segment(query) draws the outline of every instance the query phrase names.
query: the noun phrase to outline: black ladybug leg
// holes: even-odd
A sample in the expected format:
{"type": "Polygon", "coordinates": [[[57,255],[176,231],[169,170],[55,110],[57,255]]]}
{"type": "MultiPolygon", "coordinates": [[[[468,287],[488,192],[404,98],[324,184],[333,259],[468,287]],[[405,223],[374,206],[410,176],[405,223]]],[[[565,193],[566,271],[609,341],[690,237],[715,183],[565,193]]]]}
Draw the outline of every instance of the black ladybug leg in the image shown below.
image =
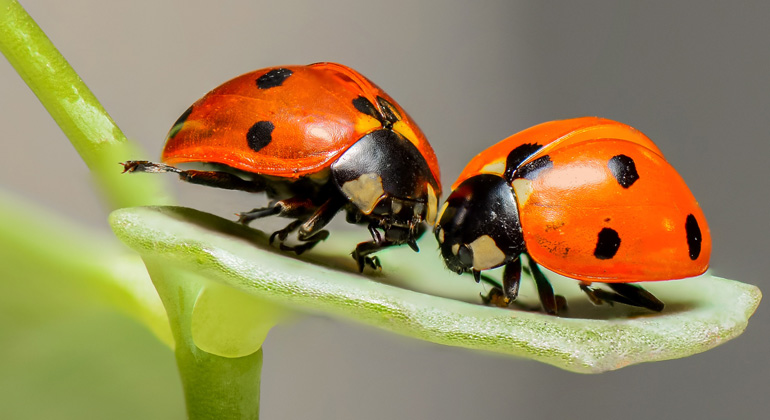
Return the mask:
{"type": "Polygon", "coordinates": [[[263,182],[256,180],[248,181],[228,172],[214,171],[182,170],[173,166],[160,163],[145,161],[129,161],[121,163],[124,167],[124,172],[172,173],[178,174],[181,180],[190,183],[225,189],[236,190],[240,190],[248,192],[261,192],[265,190],[265,186],[263,182]]]}
{"type": "Polygon", "coordinates": [[[632,305],[646,308],[658,312],[663,311],[665,304],[649,292],[636,284],[626,283],[609,283],[608,286],[616,292],[630,300],[632,305]]]}
{"type": "Polygon", "coordinates": [[[521,259],[517,258],[516,260],[506,264],[503,273],[503,288],[504,294],[508,302],[515,300],[518,295],[521,276],[521,259]]]}
{"type": "MultiPolygon", "coordinates": [[[[337,196],[327,201],[316,210],[311,217],[304,221],[300,220],[296,220],[284,229],[290,229],[289,231],[299,228],[298,239],[306,243],[294,246],[287,246],[282,243],[280,248],[285,251],[293,251],[298,255],[314,247],[315,245],[329,237],[329,232],[321,229],[328,224],[346,202],[337,196]]],[[[282,238],[279,233],[279,238],[282,242],[286,237],[285,233],[282,238]]],[[[270,237],[272,242],[273,236],[270,237]]]]}
{"type": "Polygon", "coordinates": [[[280,245],[280,249],[283,251],[292,251],[299,255],[308,250],[312,249],[316,245],[322,241],[328,238],[329,232],[325,230],[321,230],[308,241],[299,245],[292,246],[288,246],[282,243],[280,245]]]}
{"type": "Polygon", "coordinates": [[[642,307],[654,311],[659,312],[664,308],[664,304],[650,293],[639,286],[625,283],[609,284],[607,285],[616,292],[611,292],[601,289],[591,287],[589,284],[583,283],[580,285],[582,291],[586,293],[589,298],[594,304],[599,305],[606,301],[611,305],[614,303],[620,303],[632,306],[642,307]]]}
{"type": "Polygon", "coordinates": [[[359,243],[352,254],[353,258],[357,261],[359,272],[363,272],[364,267],[368,266],[376,270],[382,267],[377,256],[370,257],[369,255],[385,248],[399,244],[400,243],[386,240],[376,241],[371,241],[359,243]]]}
{"type": "Polygon", "coordinates": [[[334,217],[338,213],[345,203],[345,201],[342,196],[335,196],[325,202],[300,226],[298,236],[299,240],[304,241],[310,241],[315,240],[318,235],[326,232],[324,239],[329,235],[327,231],[322,230],[334,217]]]}
{"type": "MultiPolygon", "coordinates": [[[[308,214],[311,214],[316,208],[310,200],[296,197],[286,199],[270,203],[267,207],[255,209],[245,212],[239,214],[239,223],[247,224],[256,219],[276,215],[282,217],[301,219],[304,221],[308,214]]],[[[286,232],[287,234],[299,227],[299,224],[292,229],[286,232]]],[[[281,239],[285,239],[285,234],[281,239]]]]}
{"type": "Polygon", "coordinates": [[[294,220],[288,225],[282,229],[279,230],[272,233],[269,239],[269,243],[272,244],[277,236],[281,243],[287,239],[289,233],[293,232],[295,230],[302,224],[303,220],[294,220]]]}
{"type": "Polygon", "coordinates": [[[537,287],[540,300],[544,310],[550,314],[557,314],[558,310],[557,299],[554,294],[552,286],[540,269],[536,262],[532,258],[528,258],[530,270],[534,278],[537,287]]]}
{"type": "MultiPolygon", "coordinates": [[[[249,224],[253,220],[278,214],[279,214],[281,210],[280,206],[272,205],[267,207],[261,208],[256,208],[246,212],[239,213],[238,215],[239,217],[238,222],[245,225],[249,224]]],[[[271,235],[271,243],[273,238],[271,235]]]]}
{"type": "Polygon", "coordinates": [[[497,282],[484,276],[479,273],[478,281],[483,280],[487,283],[493,286],[487,295],[482,297],[484,304],[492,305],[504,308],[508,306],[511,302],[515,300],[518,295],[519,286],[521,277],[521,261],[518,257],[516,260],[506,264],[504,269],[502,286],[497,282]]]}

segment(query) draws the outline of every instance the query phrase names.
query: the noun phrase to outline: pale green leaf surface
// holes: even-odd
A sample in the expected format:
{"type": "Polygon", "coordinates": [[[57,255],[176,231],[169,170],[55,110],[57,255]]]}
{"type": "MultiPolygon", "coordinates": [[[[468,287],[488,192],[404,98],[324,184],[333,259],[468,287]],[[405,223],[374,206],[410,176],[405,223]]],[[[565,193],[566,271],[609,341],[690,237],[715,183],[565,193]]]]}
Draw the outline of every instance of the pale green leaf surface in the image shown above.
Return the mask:
{"type": "MultiPolygon", "coordinates": [[[[165,311],[141,259],[116,241],[109,234],[100,234],[81,226],[77,226],[49,210],[35,206],[0,188],[0,286],[17,311],[26,314],[22,319],[36,317],[43,313],[53,316],[60,307],[83,305],[86,301],[105,303],[140,321],[168,345],[172,347],[172,339],[165,311]],[[56,302],[49,302],[44,295],[56,302]]],[[[14,309],[3,306],[0,310],[0,316],[6,310],[14,309]]]]}
{"type": "MultiPolygon", "coordinates": [[[[358,274],[349,253],[364,236],[334,231],[330,239],[299,258],[269,246],[263,233],[199,211],[177,207],[144,207],[115,210],[109,220],[118,237],[141,254],[175,267],[183,268],[261,299],[293,309],[333,315],[435,343],[489,351],[533,359],[575,372],[594,373],[616,369],[636,363],[684,357],[710,349],[740,335],[761,299],[761,293],[756,287],[706,274],[696,278],[674,281],[649,283],[644,286],[667,304],[666,309],[659,314],[622,305],[593,307],[579,290],[576,282],[547,272],[557,293],[566,296],[570,306],[564,316],[556,317],[521,309],[501,309],[480,305],[479,293],[487,291],[467,276],[459,276],[444,269],[431,236],[426,234],[420,244],[423,252],[415,253],[406,247],[380,252],[383,272],[358,274]]],[[[529,278],[524,277],[520,300],[523,305],[534,305],[536,293],[529,278]]]]}

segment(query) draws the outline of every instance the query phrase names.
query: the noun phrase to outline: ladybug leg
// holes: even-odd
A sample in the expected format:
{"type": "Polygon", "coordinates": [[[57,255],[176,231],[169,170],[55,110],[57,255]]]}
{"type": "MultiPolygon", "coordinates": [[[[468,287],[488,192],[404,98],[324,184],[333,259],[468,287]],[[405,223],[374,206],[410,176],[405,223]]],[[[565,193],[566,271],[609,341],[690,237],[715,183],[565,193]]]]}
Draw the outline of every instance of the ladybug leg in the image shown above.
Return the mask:
{"type": "Polygon", "coordinates": [[[473,271],[474,276],[478,282],[482,280],[486,283],[490,284],[492,287],[486,296],[482,295],[482,301],[486,304],[504,308],[508,307],[511,302],[516,300],[518,294],[521,275],[521,261],[518,257],[516,260],[506,264],[503,273],[503,278],[502,287],[499,283],[488,277],[483,275],[478,271],[473,271]]]}
{"type": "Polygon", "coordinates": [[[298,245],[292,246],[288,246],[282,243],[280,245],[280,249],[283,251],[292,251],[299,255],[308,250],[312,249],[316,245],[322,241],[328,238],[330,232],[323,230],[317,233],[311,240],[305,243],[298,245]]]}
{"type": "Polygon", "coordinates": [[[503,273],[503,287],[504,295],[508,304],[508,302],[516,300],[518,295],[522,269],[520,257],[515,260],[505,265],[503,273]]]}
{"type": "Polygon", "coordinates": [[[646,308],[658,312],[662,311],[665,304],[649,292],[636,284],[626,283],[611,283],[607,285],[620,295],[621,295],[630,300],[632,305],[646,308]]]}
{"type": "MultiPolygon", "coordinates": [[[[287,234],[295,229],[299,228],[298,239],[306,243],[294,246],[288,246],[281,243],[280,248],[285,251],[293,251],[298,255],[312,248],[320,242],[328,238],[330,233],[326,230],[321,229],[328,224],[344,205],[345,201],[338,197],[334,197],[323,204],[306,220],[297,219],[281,231],[287,231],[283,235],[279,234],[278,236],[281,241],[285,240],[287,234]]],[[[277,232],[272,235],[276,235],[277,232]]]]}
{"type": "MultiPolygon", "coordinates": [[[[249,224],[253,220],[278,214],[282,211],[280,207],[281,206],[273,205],[268,207],[260,208],[256,208],[249,211],[237,214],[239,217],[238,222],[245,225],[249,224]]],[[[271,243],[274,238],[275,232],[271,237],[271,243]]]]}
{"type": "Polygon", "coordinates": [[[289,233],[293,232],[295,230],[302,224],[302,220],[294,220],[288,225],[282,229],[279,230],[272,233],[269,239],[269,243],[272,244],[277,236],[281,244],[282,250],[284,246],[283,243],[287,238],[289,233]]]}
{"type": "Polygon", "coordinates": [[[374,240],[366,242],[359,243],[352,254],[353,258],[357,261],[359,272],[363,272],[364,267],[368,266],[376,270],[382,268],[378,257],[368,255],[388,247],[398,245],[398,242],[393,242],[385,239],[378,241],[374,240]]]}
{"type": "MultiPolygon", "coordinates": [[[[239,214],[239,223],[247,224],[256,219],[262,218],[274,215],[282,217],[301,219],[304,220],[308,214],[312,214],[315,207],[311,200],[297,197],[293,197],[287,199],[271,202],[267,207],[254,209],[250,211],[239,214]]],[[[293,229],[286,231],[281,240],[285,239],[287,234],[296,229],[300,225],[296,225],[293,229]]]]}
{"type": "Polygon", "coordinates": [[[642,307],[653,311],[660,312],[664,307],[664,303],[659,300],[653,295],[640,286],[628,283],[612,283],[606,284],[615,291],[611,292],[601,289],[593,288],[588,284],[582,283],[580,287],[594,304],[599,305],[606,301],[611,305],[616,302],[632,306],[642,307]]]}
{"type": "Polygon", "coordinates": [[[552,286],[540,269],[536,262],[531,257],[528,258],[530,271],[534,278],[537,287],[540,300],[544,310],[548,313],[554,315],[558,313],[559,304],[558,304],[557,300],[564,302],[564,298],[558,299],[555,295],[552,286]]]}
{"type": "Polygon", "coordinates": [[[497,287],[493,287],[488,294],[484,295],[482,293],[481,298],[484,304],[487,305],[494,306],[502,308],[508,308],[509,300],[504,295],[502,288],[497,287]]]}
{"type": "Polygon", "coordinates": [[[317,242],[328,237],[328,231],[322,230],[344,206],[345,201],[342,196],[335,196],[325,202],[306,220],[300,225],[299,230],[298,237],[300,241],[313,241],[317,242]],[[319,235],[323,235],[322,239],[318,239],[319,235]]]}
{"type": "Polygon", "coordinates": [[[265,184],[256,180],[246,180],[228,172],[216,171],[182,170],[173,166],[160,163],[145,161],[129,161],[121,163],[124,167],[123,172],[173,173],[178,174],[181,180],[190,183],[231,190],[240,190],[248,192],[261,192],[265,190],[265,184]]]}

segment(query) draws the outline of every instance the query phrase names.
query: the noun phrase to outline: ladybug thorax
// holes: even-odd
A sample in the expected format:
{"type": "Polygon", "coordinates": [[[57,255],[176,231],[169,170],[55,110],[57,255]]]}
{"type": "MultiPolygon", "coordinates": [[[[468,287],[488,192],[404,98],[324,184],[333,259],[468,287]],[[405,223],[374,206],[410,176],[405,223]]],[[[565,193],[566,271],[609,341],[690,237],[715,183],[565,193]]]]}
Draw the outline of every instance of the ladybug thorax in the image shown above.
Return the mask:
{"type": "Polygon", "coordinates": [[[434,232],[439,243],[441,252],[447,266],[450,270],[460,273],[474,270],[479,271],[498,267],[516,259],[522,253],[526,251],[524,243],[514,191],[509,183],[501,176],[489,174],[480,174],[465,180],[451,193],[441,211],[434,232]]]}
{"type": "Polygon", "coordinates": [[[332,178],[341,192],[364,218],[380,220],[383,227],[395,226],[412,227],[426,221],[432,224],[435,218],[440,189],[425,160],[415,146],[401,134],[388,129],[380,129],[365,135],[342,154],[331,166],[332,178]]]}

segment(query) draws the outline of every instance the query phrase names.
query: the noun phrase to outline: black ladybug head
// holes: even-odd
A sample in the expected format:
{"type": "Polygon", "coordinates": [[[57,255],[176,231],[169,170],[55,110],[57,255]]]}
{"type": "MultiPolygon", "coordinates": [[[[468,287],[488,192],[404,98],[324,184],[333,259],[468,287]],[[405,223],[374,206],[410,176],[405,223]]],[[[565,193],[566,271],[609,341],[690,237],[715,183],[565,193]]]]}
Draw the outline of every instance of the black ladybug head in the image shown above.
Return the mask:
{"type": "Polygon", "coordinates": [[[501,177],[496,175],[482,174],[470,178],[462,182],[448,197],[434,230],[435,235],[440,245],[440,251],[447,267],[451,270],[459,273],[484,270],[498,267],[518,257],[525,249],[514,192],[508,183],[501,177]]]}

